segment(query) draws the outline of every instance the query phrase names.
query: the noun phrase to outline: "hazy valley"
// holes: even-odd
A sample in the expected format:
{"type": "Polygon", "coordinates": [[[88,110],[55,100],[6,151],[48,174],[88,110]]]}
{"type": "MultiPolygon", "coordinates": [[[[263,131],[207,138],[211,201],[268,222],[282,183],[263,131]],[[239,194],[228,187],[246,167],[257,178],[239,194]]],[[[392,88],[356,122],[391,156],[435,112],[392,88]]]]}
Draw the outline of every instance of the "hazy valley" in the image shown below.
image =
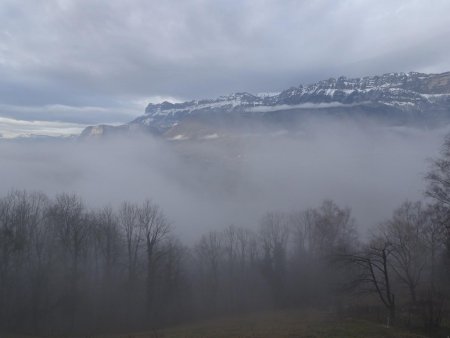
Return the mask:
{"type": "Polygon", "coordinates": [[[449,338],[450,332],[450,49],[449,1],[328,1],[118,0],[1,0],[0,5],[0,338],[268,337],[353,338],[404,337],[449,338]]]}

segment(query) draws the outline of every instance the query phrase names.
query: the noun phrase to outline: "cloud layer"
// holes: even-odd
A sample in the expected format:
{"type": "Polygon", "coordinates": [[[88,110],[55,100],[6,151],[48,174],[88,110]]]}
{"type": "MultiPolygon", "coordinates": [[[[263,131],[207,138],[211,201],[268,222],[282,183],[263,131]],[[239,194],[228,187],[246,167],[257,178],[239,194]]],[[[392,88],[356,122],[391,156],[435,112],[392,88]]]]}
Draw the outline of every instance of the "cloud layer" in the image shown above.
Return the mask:
{"type": "Polygon", "coordinates": [[[417,71],[438,72],[450,70],[450,46],[447,42],[450,31],[448,17],[450,1],[438,0],[432,2],[403,0],[360,1],[348,0],[333,2],[323,0],[311,1],[290,1],[180,0],[158,1],[136,0],[52,0],[41,2],[22,0],[3,0],[0,5],[0,104],[0,116],[15,117],[6,106],[30,107],[30,115],[35,119],[46,119],[33,111],[41,107],[68,106],[80,109],[75,118],[62,112],[50,120],[78,122],[123,122],[140,113],[148,101],[169,98],[187,99],[208,97],[243,90],[253,92],[279,90],[287,87],[342,74],[352,76],[398,71],[417,71]],[[96,114],[85,107],[93,107],[104,112],[96,114]]]}
{"type": "Polygon", "coordinates": [[[110,139],[106,142],[0,142],[0,196],[13,188],[44,191],[52,195],[63,191],[78,193],[91,205],[117,204],[124,200],[139,201],[149,197],[162,206],[181,236],[186,239],[196,239],[199,233],[231,224],[255,226],[264,212],[276,210],[301,210],[319,205],[323,199],[330,198],[342,206],[350,206],[362,230],[390,217],[391,212],[406,199],[422,199],[425,186],[423,178],[428,168],[427,158],[437,156],[442,141],[449,128],[431,130],[408,128],[388,128],[376,125],[355,125],[327,120],[320,120],[310,123],[303,133],[295,135],[290,134],[256,135],[229,140],[215,139],[202,142],[165,142],[148,137],[142,138],[110,139]]]}

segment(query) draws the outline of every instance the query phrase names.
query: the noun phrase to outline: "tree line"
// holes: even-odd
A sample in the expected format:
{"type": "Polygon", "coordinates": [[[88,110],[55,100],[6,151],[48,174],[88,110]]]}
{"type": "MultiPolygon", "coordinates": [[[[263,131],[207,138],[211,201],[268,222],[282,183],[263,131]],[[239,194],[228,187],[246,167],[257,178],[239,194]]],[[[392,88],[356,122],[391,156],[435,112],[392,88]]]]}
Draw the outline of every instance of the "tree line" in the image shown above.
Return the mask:
{"type": "Polygon", "coordinates": [[[12,191],[0,199],[0,330],[8,332],[55,335],[155,329],[174,324],[226,314],[234,314],[264,309],[311,307],[328,307],[341,314],[354,312],[371,314],[390,324],[401,322],[411,325],[421,325],[430,330],[437,329],[447,312],[447,304],[450,292],[450,138],[446,138],[440,158],[434,160],[427,176],[427,200],[415,202],[406,201],[395,210],[391,218],[371,230],[369,238],[360,238],[350,210],[327,200],[315,208],[290,212],[267,212],[253,229],[230,224],[221,231],[211,231],[202,235],[194,245],[188,246],[174,235],[171,224],[160,207],[149,200],[139,203],[124,202],[119,207],[89,208],[78,195],[64,193],[51,198],[40,192],[12,191]]]}

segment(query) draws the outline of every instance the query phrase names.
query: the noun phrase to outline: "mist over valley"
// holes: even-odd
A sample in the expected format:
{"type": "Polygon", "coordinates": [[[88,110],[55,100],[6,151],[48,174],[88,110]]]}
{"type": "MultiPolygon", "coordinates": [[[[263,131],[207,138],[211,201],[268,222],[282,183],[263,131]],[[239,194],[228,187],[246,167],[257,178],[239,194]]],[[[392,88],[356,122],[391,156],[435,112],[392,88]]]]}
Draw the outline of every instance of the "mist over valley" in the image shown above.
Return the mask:
{"type": "Polygon", "coordinates": [[[190,337],[361,337],[448,338],[450,334],[450,48],[449,1],[309,1],[107,0],[48,0],[44,1],[4,0],[0,1],[0,337],[81,337],[85,338],[190,337]]]}

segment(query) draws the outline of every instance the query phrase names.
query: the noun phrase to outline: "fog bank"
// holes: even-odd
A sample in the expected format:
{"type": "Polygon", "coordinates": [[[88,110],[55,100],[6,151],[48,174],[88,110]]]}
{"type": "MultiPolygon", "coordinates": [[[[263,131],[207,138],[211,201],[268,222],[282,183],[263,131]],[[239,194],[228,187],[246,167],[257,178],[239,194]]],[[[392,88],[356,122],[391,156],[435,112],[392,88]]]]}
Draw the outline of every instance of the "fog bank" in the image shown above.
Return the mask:
{"type": "Polygon", "coordinates": [[[64,141],[58,142],[0,142],[0,192],[3,196],[11,189],[41,190],[51,195],[63,192],[77,192],[89,205],[100,206],[107,204],[117,205],[125,200],[136,201],[150,198],[164,209],[179,235],[189,242],[207,229],[216,229],[231,224],[251,226],[257,223],[263,213],[270,210],[287,210],[315,207],[325,198],[330,198],[340,205],[350,207],[363,233],[368,227],[389,217],[391,212],[405,199],[422,199],[424,187],[423,177],[428,167],[427,158],[436,156],[445,134],[450,131],[449,127],[431,130],[401,127],[363,126],[346,123],[317,121],[296,134],[280,132],[271,134],[221,138],[199,142],[189,141],[168,142],[148,136],[140,136],[91,142],[64,141]]]}

